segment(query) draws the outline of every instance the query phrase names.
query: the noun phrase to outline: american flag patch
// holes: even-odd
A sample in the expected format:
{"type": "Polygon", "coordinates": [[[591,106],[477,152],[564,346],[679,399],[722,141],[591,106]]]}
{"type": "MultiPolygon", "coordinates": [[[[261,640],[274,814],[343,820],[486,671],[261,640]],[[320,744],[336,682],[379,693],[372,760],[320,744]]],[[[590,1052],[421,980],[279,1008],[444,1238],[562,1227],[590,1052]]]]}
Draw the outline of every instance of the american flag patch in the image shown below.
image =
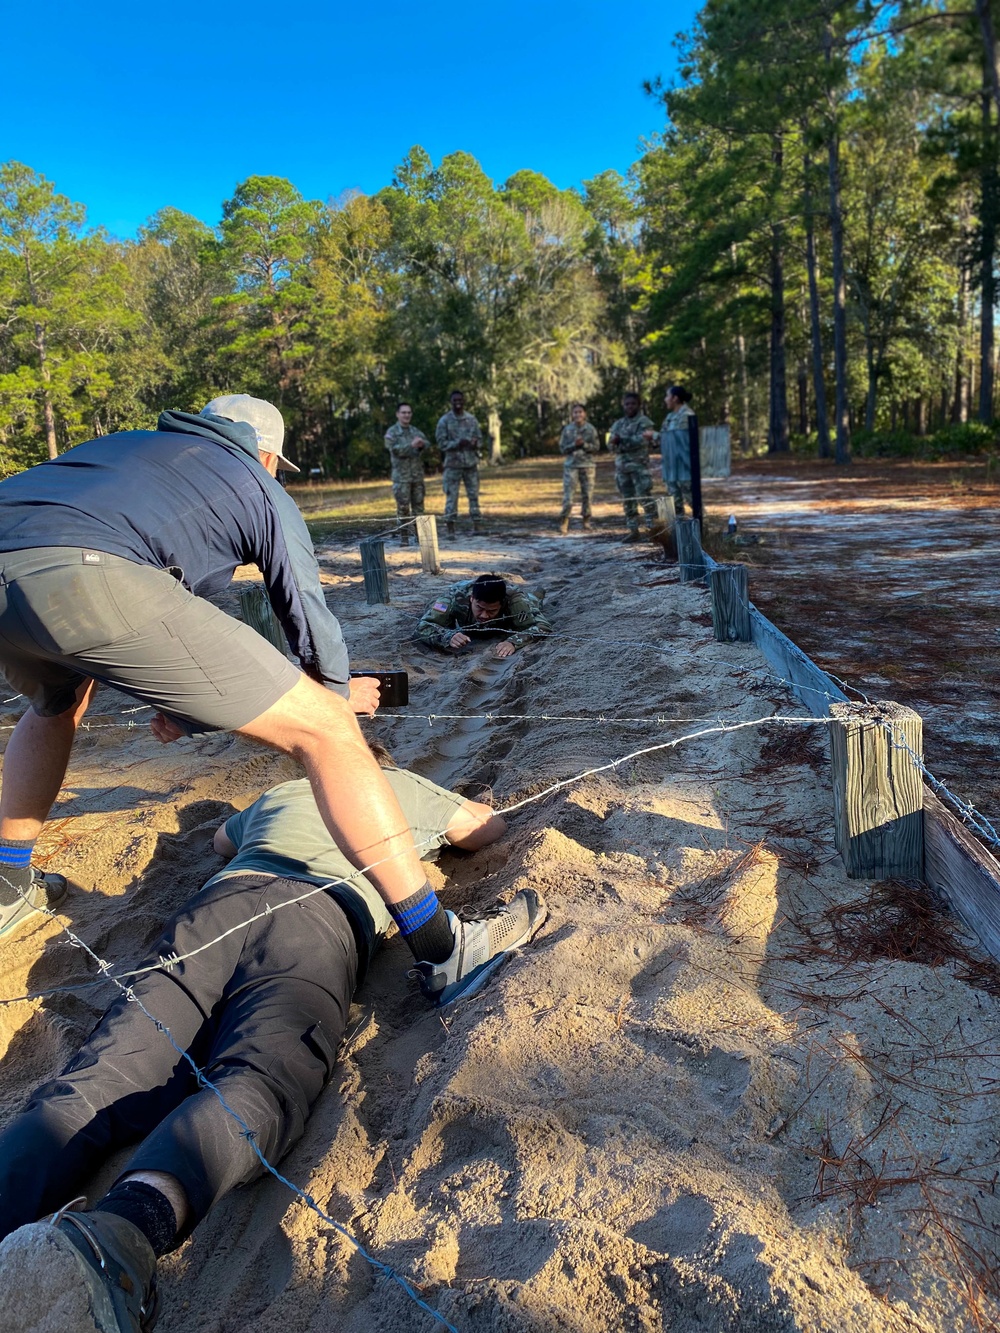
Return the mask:
{"type": "Polygon", "coordinates": [[[440,600],[433,603],[433,610],[444,612],[449,609],[447,601],[440,600]]]}

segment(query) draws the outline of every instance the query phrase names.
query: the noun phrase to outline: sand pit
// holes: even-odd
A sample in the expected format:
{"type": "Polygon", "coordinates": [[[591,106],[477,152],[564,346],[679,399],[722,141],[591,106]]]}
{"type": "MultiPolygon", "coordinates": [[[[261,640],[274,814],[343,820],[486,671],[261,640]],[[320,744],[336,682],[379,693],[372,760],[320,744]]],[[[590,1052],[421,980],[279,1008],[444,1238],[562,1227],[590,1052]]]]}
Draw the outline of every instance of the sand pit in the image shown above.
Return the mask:
{"type": "MultiPolygon", "coordinates": [[[[1000,977],[913,889],[848,882],[834,848],[823,728],[770,724],[689,741],[593,776],[519,810],[504,841],[473,855],[449,852],[431,875],[448,905],[485,904],[530,883],[546,895],[551,915],[539,938],[481,993],[445,1017],[429,1012],[405,975],[409,954],[396,940],[385,947],[363,990],[338,1072],[283,1169],[464,1333],[833,1330],[970,1330],[995,1327],[999,1168],[992,1097],[1000,1084],[1000,977]]],[[[407,665],[411,674],[410,718],[379,720],[372,729],[404,765],[506,805],[616,756],[726,721],[802,713],[751,646],[713,643],[704,593],[598,534],[588,539],[486,537],[443,549],[444,578],[422,575],[415,549],[391,551],[393,605],[365,606],[357,550],[329,548],[322,568],[357,664],[407,665]],[[544,587],[560,637],[509,658],[444,658],[405,642],[418,613],[445,581],[492,567],[544,587]],[[444,713],[654,717],[658,724],[439,718],[444,713]]],[[[166,914],[219,865],[209,842],[218,820],[294,770],[289,762],[223,735],[161,748],[143,728],[121,730],[126,700],[107,691],[75,754],[69,781],[40,849],[77,884],[66,909],[71,924],[105,959],[136,960],[166,914]]],[[[165,1333],[430,1333],[435,1324],[274,1180],[235,1193],[162,1268],[165,1333]]],[[[75,1047],[109,997],[102,986],[0,1009],[0,1108],[7,1119],[75,1047]]],[[[0,944],[0,986],[5,996],[88,977],[84,959],[45,921],[0,944]]]]}

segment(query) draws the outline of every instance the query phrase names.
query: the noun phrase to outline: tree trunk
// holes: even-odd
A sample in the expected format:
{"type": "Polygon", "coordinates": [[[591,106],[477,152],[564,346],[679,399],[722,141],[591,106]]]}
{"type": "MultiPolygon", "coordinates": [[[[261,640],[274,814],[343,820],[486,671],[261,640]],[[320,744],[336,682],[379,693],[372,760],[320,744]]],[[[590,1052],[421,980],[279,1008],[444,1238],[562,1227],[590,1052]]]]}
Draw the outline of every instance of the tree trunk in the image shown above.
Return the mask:
{"type": "Polygon", "coordinates": [[[964,263],[960,266],[957,311],[958,334],[954,380],[954,393],[951,409],[951,422],[955,424],[964,423],[967,419],[967,382],[965,372],[965,348],[968,288],[968,271],[964,263]]]}
{"type": "Polygon", "coordinates": [[[998,217],[998,186],[995,129],[991,112],[990,88],[984,78],[981,101],[984,159],[981,182],[982,198],[981,216],[980,289],[980,351],[978,420],[987,423],[992,420],[993,411],[995,319],[994,312],[996,297],[995,259],[998,217]]]}
{"type": "MultiPolygon", "coordinates": [[[[781,220],[776,220],[771,227],[771,322],[770,345],[769,425],[768,452],[787,452],[790,447],[790,432],[787,389],[786,316],[784,280],[784,228],[781,220]]],[[[774,140],[772,160],[780,193],[783,159],[783,143],[779,134],[774,140]]]]}
{"type": "Polygon", "coordinates": [[[50,459],[55,459],[58,453],[54,411],[49,387],[51,380],[47,359],[47,345],[46,332],[43,325],[35,323],[35,348],[38,356],[40,373],[42,381],[41,397],[48,455],[50,459]]]}
{"type": "Polygon", "coordinates": [[[804,437],[808,435],[809,427],[808,376],[808,369],[806,361],[800,358],[797,363],[797,396],[798,418],[798,434],[804,437]]]}
{"type": "Polygon", "coordinates": [[[740,387],[740,416],[741,450],[747,454],[750,450],[751,445],[750,430],[750,407],[749,384],[745,338],[741,329],[737,335],[737,351],[739,367],[740,387]]]}
{"type": "Polygon", "coordinates": [[[927,421],[926,404],[924,398],[921,396],[916,399],[916,434],[921,437],[926,436],[927,432],[927,421]]]}
{"type": "MultiPolygon", "coordinates": [[[[846,314],[846,291],[844,261],[844,236],[840,178],[839,135],[834,94],[831,89],[827,135],[829,194],[829,209],[832,255],[835,392],[835,461],[839,464],[850,462],[850,421],[848,395],[848,368],[846,314]]],[[[824,34],[824,52],[828,68],[832,63],[833,32],[828,24],[824,34]]]]}
{"type": "Polygon", "coordinates": [[[489,460],[492,465],[500,464],[502,460],[501,433],[501,419],[499,413],[495,407],[491,407],[488,412],[488,431],[490,439],[490,451],[489,460]]]}
{"type": "Polygon", "coordinates": [[[818,442],[818,457],[829,458],[831,453],[824,369],[815,231],[810,174],[812,164],[806,155],[803,163],[804,185],[804,209],[806,230],[807,271],[808,277],[813,385],[818,442]]]}
{"type": "Polygon", "coordinates": [[[878,366],[869,321],[864,322],[864,336],[867,382],[864,417],[866,430],[874,431],[875,427],[877,400],[878,376],[878,366]]]}
{"type": "Polygon", "coordinates": [[[992,97],[1000,118],[1000,69],[997,62],[997,45],[991,10],[991,0],[975,0],[975,10],[979,23],[983,47],[985,88],[987,95],[992,97]]]}

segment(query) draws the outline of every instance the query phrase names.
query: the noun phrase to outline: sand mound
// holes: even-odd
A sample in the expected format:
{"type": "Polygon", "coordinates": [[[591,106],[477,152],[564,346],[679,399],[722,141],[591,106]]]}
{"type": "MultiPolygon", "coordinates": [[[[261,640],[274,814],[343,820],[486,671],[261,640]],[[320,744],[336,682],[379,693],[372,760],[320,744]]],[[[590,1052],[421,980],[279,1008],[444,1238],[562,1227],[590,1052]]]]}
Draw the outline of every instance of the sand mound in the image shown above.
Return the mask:
{"type": "MultiPolygon", "coordinates": [[[[607,1330],[962,1330],[993,1326],[999,1201],[991,1098],[1000,1078],[995,973],[973,968],[962,940],[918,962],[879,928],[894,892],[847,881],[834,850],[822,731],[768,725],[689,741],[588,778],[517,812],[506,841],[472,856],[449,852],[432,875],[449,905],[484,904],[529,883],[545,894],[551,915],[535,944],[507,963],[489,987],[445,1018],[428,1011],[405,978],[406,950],[391,942],[366,983],[338,1073],[284,1169],[464,1333],[603,1333],[607,1330]]],[[[441,657],[404,641],[442,580],[420,574],[415,550],[391,553],[393,605],[365,606],[356,551],[329,551],[325,574],[356,661],[408,666],[414,719],[382,719],[374,730],[404,764],[505,805],[578,771],[725,719],[800,712],[751,646],[713,643],[704,593],[672,582],[666,569],[598,539],[481,540],[477,550],[445,549],[448,579],[495,567],[544,588],[560,637],[508,660],[441,657]],[[541,720],[559,715],[663,717],[661,724],[541,720]],[[447,713],[531,715],[523,720],[440,720],[447,713]]],[[[80,887],[67,908],[75,928],[106,958],[136,959],[166,913],[216,867],[209,834],[220,818],[290,772],[289,763],[224,736],[162,749],[141,730],[105,729],[85,735],[43,847],[80,887]]],[[[434,1323],[275,1181],[263,1181],[231,1196],[162,1268],[167,1333],[373,1333],[430,1330],[434,1323]]],[[[77,1043],[107,998],[100,988],[0,1009],[0,1102],[7,1118],[77,1043]]],[[[82,961],[46,922],[0,945],[3,994],[86,976],[82,961]]],[[[101,703],[107,723],[128,703],[108,693],[101,703]]]]}

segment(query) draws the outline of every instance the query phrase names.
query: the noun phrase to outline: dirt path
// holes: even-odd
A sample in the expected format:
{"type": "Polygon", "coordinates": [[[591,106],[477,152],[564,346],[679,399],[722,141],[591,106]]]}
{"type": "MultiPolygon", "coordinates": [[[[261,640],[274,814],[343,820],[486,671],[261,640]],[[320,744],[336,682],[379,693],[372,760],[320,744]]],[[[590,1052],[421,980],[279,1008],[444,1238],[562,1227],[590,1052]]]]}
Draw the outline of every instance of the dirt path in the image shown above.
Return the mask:
{"type": "MultiPolygon", "coordinates": [[[[449,906],[484,905],[529,883],[545,894],[551,917],[534,945],[506,965],[487,989],[446,1016],[428,1011],[406,977],[406,949],[390,941],[361,993],[340,1067],[283,1168],[465,1333],[811,1333],[832,1328],[849,1333],[963,1333],[994,1326],[1000,1209],[993,1095],[1000,1084],[1000,978],[921,903],[845,880],[831,840],[831,806],[821,730],[768,724],[687,741],[577,782],[512,814],[506,839],[472,856],[451,852],[429,873],[449,906]]],[[[365,605],[356,545],[329,548],[323,576],[357,662],[408,667],[411,708],[374,728],[401,762],[505,805],[630,752],[712,725],[798,710],[751,646],[714,643],[704,593],[603,534],[565,539],[497,534],[443,549],[444,576],[422,575],[415,550],[390,550],[392,605],[365,605]],[[544,586],[558,636],[509,659],[439,656],[408,641],[417,614],[445,583],[486,567],[544,586]],[[444,722],[444,712],[494,715],[444,722]]],[[[161,749],[141,730],[120,730],[122,699],[106,694],[101,728],[86,735],[43,849],[75,880],[67,915],[105,959],[137,959],[164,915],[219,865],[209,841],[217,821],[289,772],[287,762],[220,735],[161,749]]],[[[237,1191],[163,1267],[164,1333],[432,1333],[430,1322],[274,1181],[237,1191]]],[[[97,1017],[107,995],[89,990],[0,1009],[0,1116],[10,1117],[36,1082],[58,1069],[97,1017]]],[[[86,971],[50,922],[0,942],[0,987],[5,996],[86,971]]]]}
{"type": "Polygon", "coordinates": [[[963,465],[860,462],[845,470],[785,461],[760,460],[739,465],[734,476],[705,489],[714,524],[721,525],[730,511],[738,515],[741,537],[762,537],[762,543],[737,547],[729,557],[750,562],[751,596],[758,606],[820,665],[871,697],[893,699],[915,708],[924,718],[925,753],[930,769],[994,820],[1000,820],[1000,594],[1000,486],[986,478],[986,462],[963,465]]]}

